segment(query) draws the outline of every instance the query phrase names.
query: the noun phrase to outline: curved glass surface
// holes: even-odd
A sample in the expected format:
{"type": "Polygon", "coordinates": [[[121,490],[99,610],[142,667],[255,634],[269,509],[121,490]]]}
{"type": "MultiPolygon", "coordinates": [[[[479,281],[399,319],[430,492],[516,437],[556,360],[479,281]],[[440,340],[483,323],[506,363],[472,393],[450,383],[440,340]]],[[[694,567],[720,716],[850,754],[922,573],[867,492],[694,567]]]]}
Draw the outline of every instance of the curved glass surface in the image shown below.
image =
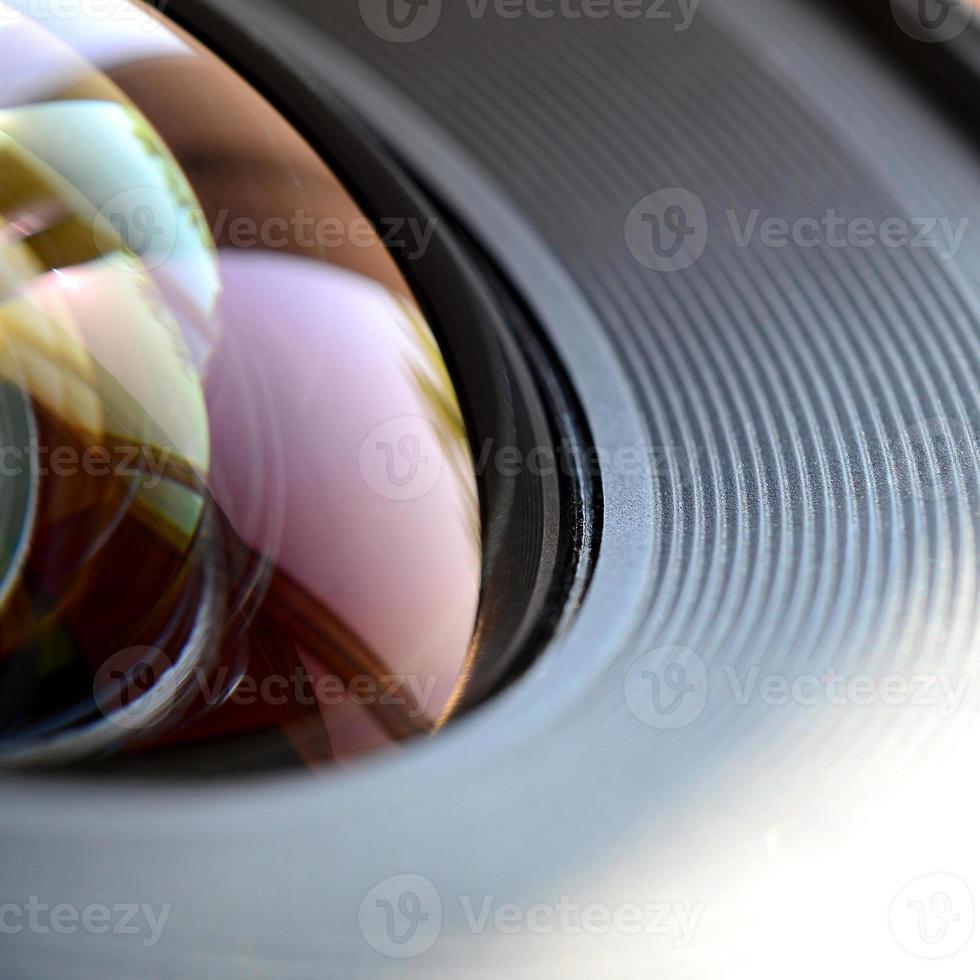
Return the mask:
{"type": "MultiPolygon", "coordinates": [[[[229,767],[337,761],[437,726],[464,675],[479,595],[481,543],[474,469],[456,395],[433,335],[379,236],[323,161],[273,108],[228,67],[149,8],[125,2],[36,5],[24,0],[0,1],[0,761],[66,762],[110,755],[188,761],[207,751],[229,767]]],[[[425,249],[434,229],[393,215],[386,231],[425,249]]]]}

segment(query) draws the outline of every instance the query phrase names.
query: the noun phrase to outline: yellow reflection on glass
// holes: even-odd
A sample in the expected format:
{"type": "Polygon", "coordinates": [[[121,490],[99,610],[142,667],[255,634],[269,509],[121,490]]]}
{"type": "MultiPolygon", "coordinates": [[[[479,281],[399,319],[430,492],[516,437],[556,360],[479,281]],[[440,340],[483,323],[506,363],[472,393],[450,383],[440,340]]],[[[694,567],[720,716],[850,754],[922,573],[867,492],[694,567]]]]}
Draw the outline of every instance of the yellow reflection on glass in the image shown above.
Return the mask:
{"type": "Polygon", "coordinates": [[[461,682],[479,595],[480,530],[473,464],[453,383],[429,327],[384,247],[335,176],[279,114],[218,60],[148,9],[124,3],[98,19],[83,5],[62,17],[38,20],[26,2],[0,2],[0,399],[0,429],[5,443],[0,500],[0,757],[62,761],[120,751],[135,754],[218,745],[230,765],[333,761],[432,728],[461,682]]]}

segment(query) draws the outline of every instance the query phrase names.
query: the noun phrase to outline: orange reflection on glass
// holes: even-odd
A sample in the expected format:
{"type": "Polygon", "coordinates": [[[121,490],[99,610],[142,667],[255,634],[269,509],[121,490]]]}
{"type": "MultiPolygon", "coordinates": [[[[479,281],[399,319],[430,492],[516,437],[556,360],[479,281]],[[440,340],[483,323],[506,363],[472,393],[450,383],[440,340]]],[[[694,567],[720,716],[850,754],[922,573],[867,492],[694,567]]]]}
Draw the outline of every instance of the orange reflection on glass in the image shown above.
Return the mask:
{"type": "MultiPolygon", "coordinates": [[[[130,755],[218,746],[231,765],[338,760],[434,727],[464,675],[479,593],[480,532],[473,465],[453,385],[429,328],[378,235],[325,164],[277,112],[222,63],[153,13],[131,4],[115,4],[111,17],[31,17],[28,3],[0,2],[0,422],[4,452],[0,490],[0,757],[63,761],[124,751],[130,755]]],[[[432,231],[417,225],[419,248],[432,231]]]]}

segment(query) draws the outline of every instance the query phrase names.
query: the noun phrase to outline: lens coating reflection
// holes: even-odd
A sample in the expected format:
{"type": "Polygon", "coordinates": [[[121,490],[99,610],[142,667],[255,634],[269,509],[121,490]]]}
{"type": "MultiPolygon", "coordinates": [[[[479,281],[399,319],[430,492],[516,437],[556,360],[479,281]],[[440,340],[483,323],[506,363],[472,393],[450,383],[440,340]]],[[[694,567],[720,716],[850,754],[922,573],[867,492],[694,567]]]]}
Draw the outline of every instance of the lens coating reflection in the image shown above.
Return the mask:
{"type": "MultiPolygon", "coordinates": [[[[0,2],[0,468],[0,758],[60,763],[107,755],[188,761],[216,751],[221,767],[334,762],[435,727],[463,679],[478,601],[481,547],[474,467],[450,374],[418,306],[377,234],[327,166],[276,111],[220,61],[150,10],[122,2],[103,15],[30,16],[28,3],[0,2]]],[[[419,246],[432,230],[416,224],[419,246]]]]}

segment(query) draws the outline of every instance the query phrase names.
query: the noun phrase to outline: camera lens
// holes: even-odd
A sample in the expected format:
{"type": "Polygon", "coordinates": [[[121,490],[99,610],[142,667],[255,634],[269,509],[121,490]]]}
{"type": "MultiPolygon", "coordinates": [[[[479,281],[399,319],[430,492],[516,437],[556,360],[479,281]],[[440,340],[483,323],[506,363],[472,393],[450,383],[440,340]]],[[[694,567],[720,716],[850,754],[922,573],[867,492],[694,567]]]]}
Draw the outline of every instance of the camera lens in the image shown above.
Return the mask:
{"type": "MultiPolygon", "coordinates": [[[[438,726],[465,675],[480,591],[482,536],[474,465],[454,383],[426,318],[373,223],[311,145],[239,75],[157,13],[134,3],[42,15],[27,3],[0,2],[0,481],[0,759],[57,764],[122,755],[129,760],[218,758],[219,769],[342,760],[438,726]]],[[[433,230],[418,222],[404,229],[421,249],[433,230]]]]}

